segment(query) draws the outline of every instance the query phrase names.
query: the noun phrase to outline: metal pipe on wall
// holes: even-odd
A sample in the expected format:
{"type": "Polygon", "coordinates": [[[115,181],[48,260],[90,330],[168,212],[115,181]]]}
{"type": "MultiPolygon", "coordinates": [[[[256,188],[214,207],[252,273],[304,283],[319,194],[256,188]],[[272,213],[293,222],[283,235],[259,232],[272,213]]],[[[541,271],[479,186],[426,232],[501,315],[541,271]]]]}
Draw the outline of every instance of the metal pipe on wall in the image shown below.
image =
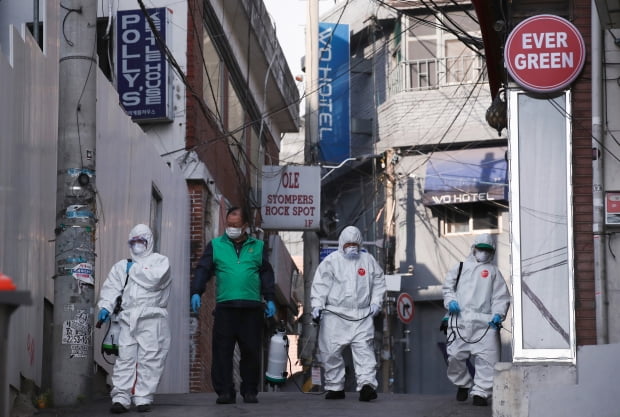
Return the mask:
{"type": "Polygon", "coordinates": [[[593,231],[594,265],[595,297],[597,344],[608,344],[608,305],[606,271],[606,261],[605,250],[607,237],[605,229],[605,215],[604,204],[605,200],[603,166],[604,159],[602,150],[604,138],[602,123],[603,115],[603,85],[602,81],[603,35],[595,1],[591,1],[591,49],[592,57],[591,61],[592,121],[592,137],[593,159],[592,165],[593,199],[593,231]]]}

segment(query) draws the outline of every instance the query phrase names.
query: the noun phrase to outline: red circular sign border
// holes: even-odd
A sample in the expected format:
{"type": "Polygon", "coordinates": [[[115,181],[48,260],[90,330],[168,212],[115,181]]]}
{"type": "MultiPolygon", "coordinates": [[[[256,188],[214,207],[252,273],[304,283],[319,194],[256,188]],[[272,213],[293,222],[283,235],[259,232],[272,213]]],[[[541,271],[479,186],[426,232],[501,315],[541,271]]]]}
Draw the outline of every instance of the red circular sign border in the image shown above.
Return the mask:
{"type": "Polygon", "coordinates": [[[552,93],[563,89],[574,82],[583,69],[587,53],[583,37],[577,28],[569,21],[559,16],[548,14],[541,14],[526,19],[519,23],[511,32],[506,40],[504,52],[504,60],[506,68],[514,80],[518,84],[525,89],[536,92],[543,93],[552,93]],[[551,19],[562,23],[575,35],[579,42],[582,52],[580,61],[572,73],[572,75],[561,82],[552,86],[540,87],[524,81],[512,68],[511,60],[506,58],[509,56],[509,49],[520,30],[525,26],[542,19],[551,19]]]}
{"type": "Polygon", "coordinates": [[[404,292],[398,296],[396,306],[398,317],[404,324],[406,324],[410,323],[413,319],[415,311],[413,298],[408,293],[404,292]],[[412,309],[410,318],[407,321],[402,315],[399,306],[401,299],[405,299],[405,298],[409,300],[411,303],[412,309]]]}

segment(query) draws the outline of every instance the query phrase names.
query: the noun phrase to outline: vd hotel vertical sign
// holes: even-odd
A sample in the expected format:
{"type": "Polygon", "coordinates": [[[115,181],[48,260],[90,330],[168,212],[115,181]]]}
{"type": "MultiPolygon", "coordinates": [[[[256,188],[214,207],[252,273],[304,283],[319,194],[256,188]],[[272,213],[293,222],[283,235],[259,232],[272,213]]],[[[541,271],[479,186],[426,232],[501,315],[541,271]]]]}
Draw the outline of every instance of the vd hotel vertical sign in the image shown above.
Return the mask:
{"type": "Polygon", "coordinates": [[[140,9],[119,11],[117,17],[117,88],[121,103],[128,114],[137,122],[167,122],[172,121],[172,104],[171,83],[169,79],[169,65],[164,52],[164,47],[170,40],[170,31],[168,25],[168,12],[166,8],[147,9],[148,18],[140,9]]]}

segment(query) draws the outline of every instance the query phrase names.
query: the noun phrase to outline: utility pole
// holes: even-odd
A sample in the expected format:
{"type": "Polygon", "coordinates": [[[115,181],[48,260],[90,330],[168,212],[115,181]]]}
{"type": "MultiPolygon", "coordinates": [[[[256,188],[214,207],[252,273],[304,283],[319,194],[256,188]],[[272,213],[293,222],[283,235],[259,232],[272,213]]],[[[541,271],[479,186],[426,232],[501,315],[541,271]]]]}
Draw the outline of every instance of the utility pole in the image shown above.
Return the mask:
{"type": "MultiPolygon", "coordinates": [[[[319,102],[318,91],[318,63],[319,59],[318,52],[318,0],[308,0],[308,8],[306,32],[306,69],[305,73],[306,81],[305,87],[306,91],[305,98],[305,144],[304,159],[306,165],[314,165],[317,161],[318,127],[318,106],[319,102]]],[[[313,325],[311,314],[312,309],[310,299],[313,276],[319,261],[319,240],[318,235],[315,231],[309,230],[303,233],[304,251],[304,302],[302,320],[302,336],[300,357],[304,366],[309,366],[313,361],[314,346],[316,342],[316,330],[313,325]]]]}
{"type": "MultiPolygon", "coordinates": [[[[395,208],[394,193],[394,149],[387,149],[385,152],[385,159],[384,186],[385,192],[383,233],[384,235],[384,269],[386,274],[392,274],[394,270],[395,220],[394,219],[395,208]]],[[[383,328],[383,344],[381,357],[382,383],[383,392],[388,393],[391,389],[391,381],[393,373],[393,348],[391,326],[391,317],[384,313],[383,328]]],[[[393,311],[389,305],[389,300],[386,304],[385,312],[393,311]]]]}
{"type": "Polygon", "coordinates": [[[54,405],[59,406],[71,405],[90,398],[93,378],[94,271],[95,265],[95,227],[96,209],[95,186],[96,102],[96,83],[97,63],[96,34],[97,0],[63,0],[62,8],[59,62],[59,101],[55,257],[52,367],[53,373],[52,383],[54,405]]]}
{"type": "Polygon", "coordinates": [[[395,153],[393,149],[387,149],[385,152],[385,160],[386,166],[384,176],[385,197],[384,210],[385,214],[384,221],[384,266],[386,274],[392,274],[395,268],[394,263],[395,226],[395,222],[394,218],[395,212],[394,187],[395,180],[394,171],[395,162],[394,157],[395,153]]]}

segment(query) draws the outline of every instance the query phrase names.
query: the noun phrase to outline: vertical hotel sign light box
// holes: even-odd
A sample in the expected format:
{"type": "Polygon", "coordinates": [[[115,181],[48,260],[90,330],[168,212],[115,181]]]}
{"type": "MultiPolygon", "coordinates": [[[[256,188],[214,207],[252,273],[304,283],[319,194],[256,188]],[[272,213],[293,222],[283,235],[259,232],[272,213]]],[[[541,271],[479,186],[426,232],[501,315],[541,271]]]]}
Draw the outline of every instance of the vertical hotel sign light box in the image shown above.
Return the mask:
{"type": "Polygon", "coordinates": [[[349,26],[345,24],[338,24],[319,22],[319,29],[318,89],[319,97],[318,121],[319,139],[319,158],[322,163],[339,163],[350,157],[350,49],[349,26]]]}
{"type": "Polygon", "coordinates": [[[171,83],[169,79],[169,66],[159,40],[165,44],[170,42],[170,32],[167,22],[169,21],[166,8],[147,9],[149,20],[140,9],[119,11],[117,15],[117,88],[121,104],[135,122],[167,122],[172,121],[172,104],[171,83]],[[149,18],[157,32],[153,34],[149,18]]]}

